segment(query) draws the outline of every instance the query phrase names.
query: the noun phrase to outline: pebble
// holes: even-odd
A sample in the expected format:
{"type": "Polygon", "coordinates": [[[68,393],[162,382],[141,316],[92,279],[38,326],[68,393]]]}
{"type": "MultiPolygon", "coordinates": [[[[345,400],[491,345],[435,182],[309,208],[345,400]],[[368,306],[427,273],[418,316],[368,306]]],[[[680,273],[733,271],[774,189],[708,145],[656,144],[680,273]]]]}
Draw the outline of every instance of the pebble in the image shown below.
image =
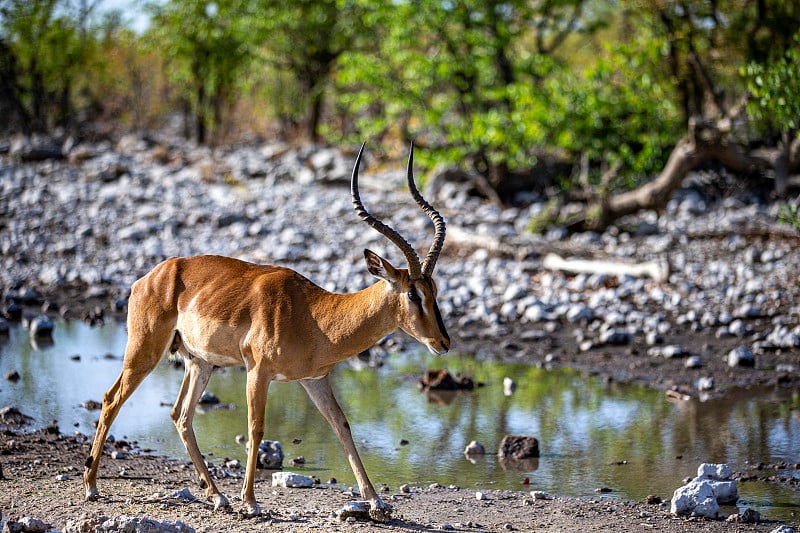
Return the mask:
{"type": "Polygon", "coordinates": [[[737,347],[729,352],[727,358],[727,363],[729,367],[751,367],[755,366],[755,357],[752,351],[746,347],[737,347]]]}
{"type": "Polygon", "coordinates": [[[695,369],[703,367],[702,360],[699,356],[694,355],[687,358],[684,364],[685,367],[689,369],[695,369]]]}
{"type": "Polygon", "coordinates": [[[29,324],[29,330],[32,337],[48,337],[52,335],[54,328],[54,322],[45,315],[38,315],[31,320],[29,324]]]}
{"type": "Polygon", "coordinates": [[[619,329],[609,329],[601,332],[599,339],[601,344],[614,345],[627,345],[631,343],[633,339],[633,335],[627,331],[619,329]]]}
{"type": "Polygon", "coordinates": [[[697,380],[696,384],[696,388],[700,391],[708,391],[713,389],[715,385],[714,378],[712,377],[702,377],[697,380]]]}
{"type": "Polygon", "coordinates": [[[689,355],[689,351],[681,345],[666,345],[664,346],[656,346],[648,349],[647,354],[652,357],[662,357],[668,359],[681,358],[689,355]]]}
{"type": "Polygon", "coordinates": [[[471,441],[465,448],[464,455],[468,457],[479,457],[485,455],[485,447],[480,443],[476,441],[471,441]]]}
{"type": "Polygon", "coordinates": [[[292,472],[282,471],[272,473],[272,486],[275,487],[298,488],[306,488],[313,487],[315,481],[311,477],[299,474],[292,472]]]}

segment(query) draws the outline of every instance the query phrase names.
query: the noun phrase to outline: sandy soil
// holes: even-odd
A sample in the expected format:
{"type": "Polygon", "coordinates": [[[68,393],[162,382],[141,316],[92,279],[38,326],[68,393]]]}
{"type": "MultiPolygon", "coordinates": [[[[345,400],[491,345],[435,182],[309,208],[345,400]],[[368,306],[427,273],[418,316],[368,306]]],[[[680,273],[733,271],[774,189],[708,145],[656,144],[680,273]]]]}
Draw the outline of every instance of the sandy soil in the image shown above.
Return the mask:
{"type": "MultiPolygon", "coordinates": [[[[261,517],[246,518],[237,513],[242,506],[237,496],[241,488],[242,471],[216,469],[221,489],[231,500],[233,509],[229,512],[215,512],[209,502],[204,501],[193,467],[188,462],[132,452],[124,459],[111,459],[109,444],[100,469],[99,488],[102,496],[98,501],[84,502],[81,468],[89,448],[89,436],[61,435],[53,428],[31,431],[20,428],[6,428],[0,436],[0,464],[3,468],[0,483],[0,509],[5,520],[14,520],[25,516],[38,518],[61,530],[68,526],[96,524],[100,516],[113,517],[124,514],[164,521],[180,521],[199,531],[243,531],[264,530],[287,531],[418,531],[441,530],[466,531],[631,531],[706,532],[772,531],[780,523],[769,521],[751,524],[671,516],[667,504],[650,504],[597,497],[593,499],[556,497],[550,500],[535,499],[527,492],[486,490],[484,500],[476,499],[476,491],[453,487],[412,487],[411,493],[402,493],[399,487],[388,487],[383,497],[393,508],[392,520],[382,524],[365,521],[341,521],[331,514],[355,496],[342,489],[323,485],[308,489],[273,488],[267,475],[256,484],[257,498],[265,512],[261,517]],[[172,497],[174,493],[187,488],[197,499],[193,501],[172,497]]],[[[725,514],[736,513],[736,508],[726,508],[725,514]]]]}

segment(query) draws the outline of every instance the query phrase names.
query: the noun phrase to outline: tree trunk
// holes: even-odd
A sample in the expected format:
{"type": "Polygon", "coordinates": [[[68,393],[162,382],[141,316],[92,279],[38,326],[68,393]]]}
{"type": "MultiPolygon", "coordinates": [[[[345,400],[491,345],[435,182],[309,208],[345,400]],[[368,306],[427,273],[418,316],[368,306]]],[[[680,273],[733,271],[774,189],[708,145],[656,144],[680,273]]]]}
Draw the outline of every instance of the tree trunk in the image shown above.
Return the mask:
{"type": "MultiPolygon", "coordinates": [[[[727,142],[727,126],[719,123],[710,124],[706,123],[702,124],[691,121],[689,134],[676,144],[663,170],[656,179],[634,190],[624,192],[601,201],[599,212],[593,219],[584,218],[583,225],[594,230],[602,230],[615,220],[643,209],[655,209],[662,208],[681,185],[687,174],[698,165],[710,159],[715,159],[734,172],[745,173],[772,168],[778,173],[781,159],[781,153],[759,154],[755,153],[749,154],[744,153],[741,148],[727,142]]],[[[787,160],[786,168],[790,167],[787,160]]]]}
{"type": "Polygon", "coordinates": [[[205,84],[201,82],[198,84],[197,91],[197,99],[195,113],[195,124],[197,140],[197,144],[205,144],[207,134],[206,127],[206,118],[205,113],[206,107],[205,84]]]}
{"type": "Polygon", "coordinates": [[[318,143],[320,139],[320,135],[319,128],[324,101],[324,92],[311,86],[309,89],[311,102],[306,127],[309,140],[313,143],[318,143]]]}

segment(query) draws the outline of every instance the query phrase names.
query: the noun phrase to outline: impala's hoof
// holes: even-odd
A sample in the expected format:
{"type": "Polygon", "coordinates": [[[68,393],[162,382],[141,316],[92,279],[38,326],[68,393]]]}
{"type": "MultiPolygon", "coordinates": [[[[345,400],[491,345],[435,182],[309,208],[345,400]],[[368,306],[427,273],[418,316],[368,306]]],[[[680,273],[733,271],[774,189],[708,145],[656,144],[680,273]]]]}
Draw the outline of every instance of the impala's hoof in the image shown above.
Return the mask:
{"type": "Polygon", "coordinates": [[[88,501],[95,501],[100,498],[99,497],[99,492],[97,488],[93,487],[91,488],[87,488],[85,492],[85,500],[88,501]]]}
{"type": "Polygon", "coordinates": [[[226,497],[221,494],[219,494],[212,497],[214,504],[214,511],[226,511],[230,510],[230,505],[226,497]]]}
{"type": "Polygon", "coordinates": [[[378,502],[360,501],[355,501],[347,502],[336,514],[339,520],[344,521],[351,517],[363,520],[371,520],[377,522],[387,522],[391,517],[391,507],[379,500],[378,502]]]}
{"type": "Polygon", "coordinates": [[[244,517],[251,518],[256,517],[261,515],[262,513],[260,506],[256,503],[251,504],[245,503],[245,505],[241,512],[244,517]]]}
{"type": "Polygon", "coordinates": [[[382,523],[390,520],[392,508],[388,505],[379,500],[377,504],[373,502],[371,503],[369,511],[369,518],[374,521],[382,523]]]}

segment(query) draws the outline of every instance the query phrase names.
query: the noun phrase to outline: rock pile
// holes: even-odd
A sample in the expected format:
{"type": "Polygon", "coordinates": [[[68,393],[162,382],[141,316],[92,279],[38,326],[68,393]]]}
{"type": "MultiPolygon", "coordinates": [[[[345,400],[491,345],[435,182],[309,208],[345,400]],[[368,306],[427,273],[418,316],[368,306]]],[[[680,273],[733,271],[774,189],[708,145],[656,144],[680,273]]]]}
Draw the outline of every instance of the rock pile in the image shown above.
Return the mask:
{"type": "Polygon", "coordinates": [[[713,464],[703,463],[698,468],[696,477],[690,482],[676,490],[671,501],[671,512],[675,515],[684,515],[701,516],[714,519],[719,518],[720,504],[734,504],[738,499],[738,493],[736,481],[732,479],[733,472],[727,464],[713,464]]]}

